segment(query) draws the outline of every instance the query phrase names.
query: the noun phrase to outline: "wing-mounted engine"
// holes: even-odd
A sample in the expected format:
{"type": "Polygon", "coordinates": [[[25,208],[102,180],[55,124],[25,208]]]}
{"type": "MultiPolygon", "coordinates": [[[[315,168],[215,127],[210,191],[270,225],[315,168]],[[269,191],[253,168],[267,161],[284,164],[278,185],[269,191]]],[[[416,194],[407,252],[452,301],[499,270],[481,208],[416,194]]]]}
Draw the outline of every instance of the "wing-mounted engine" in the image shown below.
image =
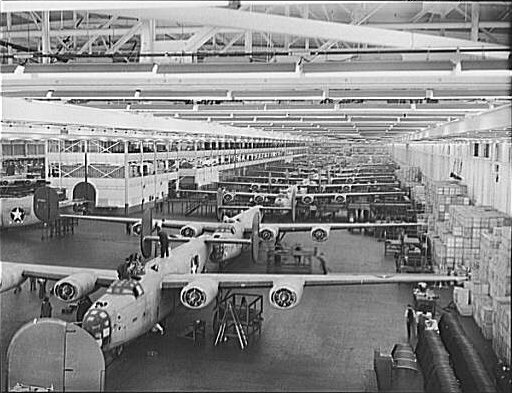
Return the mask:
{"type": "Polygon", "coordinates": [[[342,191],[345,192],[349,192],[351,191],[351,187],[353,186],[350,185],[345,185],[342,187],[342,191]]]}
{"type": "Polygon", "coordinates": [[[136,237],[140,236],[142,229],[141,221],[136,223],[131,225],[130,229],[130,233],[132,236],[136,236],[136,237]]]}
{"type": "Polygon", "coordinates": [[[259,184],[253,183],[252,185],[251,183],[250,190],[253,191],[258,191],[260,188],[259,184]]]}
{"type": "Polygon", "coordinates": [[[346,196],[342,194],[336,194],[334,197],[334,202],[340,204],[344,204],[346,201],[346,196]]]}
{"type": "Polygon", "coordinates": [[[225,192],[222,198],[223,202],[223,203],[227,204],[233,202],[235,199],[235,194],[231,192],[225,192]]]}
{"type": "Polygon", "coordinates": [[[263,204],[265,201],[265,196],[261,194],[256,194],[254,197],[254,202],[257,204],[263,204]]]}
{"type": "Polygon", "coordinates": [[[316,241],[317,242],[324,242],[328,240],[330,232],[330,228],[327,226],[318,226],[312,228],[311,233],[312,240],[316,241]]]}
{"type": "Polygon", "coordinates": [[[314,197],[312,195],[306,194],[301,197],[301,202],[306,205],[311,205],[314,201],[314,197]]]}
{"type": "Polygon", "coordinates": [[[183,305],[191,309],[201,309],[209,305],[215,298],[218,292],[218,283],[215,281],[210,279],[200,278],[190,283],[183,288],[180,295],[180,298],[183,305]]]}
{"type": "Polygon", "coordinates": [[[10,266],[0,265],[0,293],[7,291],[17,286],[22,284],[26,279],[23,275],[23,268],[20,266],[10,266]]]}
{"type": "Polygon", "coordinates": [[[89,294],[94,291],[96,284],[97,277],[94,273],[86,272],[79,272],[62,279],[55,284],[54,289],[54,293],[56,297],[65,302],[73,302],[89,294]]]}
{"type": "Polygon", "coordinates": [[[354,183],[355,181],[355,177],[351,177],[349,178],[348,178],[346,182],[349,183],[354,183]]]}
{"type": "Polygon", "coordinates": [[[204,231],[204,226],[200,224],[193,223],[183,226],[180,230],[180,235],[184,237],[192,238],[200,236],[204,231]]]}
{"type": "Polygon", "coordinates": [[[273,228],[267,227],[262,227],[259,231],[259,238],[263,241],[268,243],[275,242],[277,238],[278,234],[278,230],[273,228]]]}
{"type": "Polygon", "coordinates": [[[292,308],[296,306],[300,301],[302,296],[304,284],[303,280],[297,279],[283,279],[275,282],[269,293],[269,300],[272,306],[278,309],[283,310],[287,310],[292,308]]]}

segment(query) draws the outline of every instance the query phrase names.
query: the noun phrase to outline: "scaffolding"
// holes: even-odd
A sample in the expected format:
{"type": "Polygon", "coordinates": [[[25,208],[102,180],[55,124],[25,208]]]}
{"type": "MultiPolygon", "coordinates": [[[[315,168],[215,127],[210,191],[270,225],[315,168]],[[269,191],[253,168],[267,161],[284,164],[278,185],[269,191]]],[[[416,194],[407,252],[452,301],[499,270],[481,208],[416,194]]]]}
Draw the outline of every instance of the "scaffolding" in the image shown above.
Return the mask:
{"type": "Polygon", "coordinates": [[[245,349],[256,334],[261,335],[261,330],[263,318],[263,296],[258,294],[236,293],[232,293],[220,300],[217,307],[214,317],[213,325],[215,334],[215,347],[219,344],[228,342],[230,338],[236,339],[241,349],[245,349]]]}

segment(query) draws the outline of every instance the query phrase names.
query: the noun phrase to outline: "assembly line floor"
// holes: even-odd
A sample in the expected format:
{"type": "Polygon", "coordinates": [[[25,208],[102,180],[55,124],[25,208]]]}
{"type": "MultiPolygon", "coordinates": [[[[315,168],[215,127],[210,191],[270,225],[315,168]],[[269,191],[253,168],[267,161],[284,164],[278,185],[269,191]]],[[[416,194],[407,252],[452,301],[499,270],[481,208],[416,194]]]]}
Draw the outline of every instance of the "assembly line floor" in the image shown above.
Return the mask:
{"type": "MultiPolygon", "coordinates": [[[[249,291],[264,294],[264,318],[261,336],[242,352],[234,339],[214,347],[210,307],[202,311],[181,310],[168,320],[165,335],[148,333],[126,346],[122,355],[107,368],[105,388],[110,391],[173,390],[199,391],[210,390],[233,391],[327,391],[377,391],[373,365],[374,348],[389,353],[396,342],[406,342],[404,315],[405,306],[412,301],[412,284],[388,284],[384,285],[336,287],[306,287],[300,305],[290,311],[278,311],[269,305],[267,291],[249,291]],[[207,338],[198,345],[180,336],[188,324],[198,319],[207,320],[207,338]]],[[[108,223],[83,222],[79,223],[74,235],[59,239],[41,240],[41,229],[25,229],[0,232],[1,260],[8,261],[115,269],[129,254],[138,251],[139,239],[126,235],[124,225],[108,223]]],[[[339,231],[331,233],[330,239],[319,247],[327,260],[329,270],[335,272],[395,273],[394,257],[384,257],[384,245],[371,237],[339,231]]],[[[0,296],[0,342],[2,371],[5,365],[7,348],[14,333],[25,323],[39,316],[40,302],[36,292],[29,292],[29,283],[24,283],[22,292],[17,294],[10,291],[0,296]]],[[[229,265],[227,270],[231,272],[265,272],[266,264],[251,262],[247,252],[229,265]]],[[[309,234],[291,233],[284,240],[290,245],[300,241],[307,247],[313,247],[309,234]]],[[[64,304],[52,298],[54,317],[71,318],[60,313],[64,304]]],[[[5,390],[5,373],[1,372],[1,390],[5,390]]],[[[451,296],[447,288],[444,298],[448,302],[451,296]]]]}

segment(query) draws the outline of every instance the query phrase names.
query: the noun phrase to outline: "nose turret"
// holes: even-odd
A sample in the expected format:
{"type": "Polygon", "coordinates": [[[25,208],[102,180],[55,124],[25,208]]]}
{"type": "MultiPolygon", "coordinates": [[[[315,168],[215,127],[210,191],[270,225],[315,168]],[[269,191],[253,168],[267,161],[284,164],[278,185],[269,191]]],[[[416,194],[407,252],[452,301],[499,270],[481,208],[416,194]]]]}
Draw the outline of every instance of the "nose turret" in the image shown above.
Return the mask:
{"type": "Polygon", "coordinates": [[[92,308],[87,311],[84,317],[83,321],[82,326],[89,334],[91,334],[101,347],[105,346],[110,342],[111,334],[111,320],[109,314],[103,309],[92,308]]]}

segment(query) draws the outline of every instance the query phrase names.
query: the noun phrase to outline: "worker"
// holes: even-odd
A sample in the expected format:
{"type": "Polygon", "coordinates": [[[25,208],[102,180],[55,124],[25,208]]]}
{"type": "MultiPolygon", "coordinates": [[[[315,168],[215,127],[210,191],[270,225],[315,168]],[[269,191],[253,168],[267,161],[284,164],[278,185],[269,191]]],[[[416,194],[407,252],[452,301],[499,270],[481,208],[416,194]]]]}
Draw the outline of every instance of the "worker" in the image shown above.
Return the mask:
{"type": "Polygon", "coordinates": [[[159,238],[160,248],[160,258],[169,257],[169,245],[168,234],[161,227],[157,225],[156,228],[157,234],[159,238]]]}
{"type": "Polygon", "coordinates": [[[129,265],[130,263],[129,258],[126,258],[124,262],[118,265],[117,270],[119,280],[128,279],[129,279],[130,276],[129,271],[129,265]]]}
{"type": "Polygon", "coordinates": [[[46,295],[46,279],[40,278],[37,279],[37,280],[40,286],[39,289],[39,298],[43,300],[46,295]]]}
{"type": "Polygon", "coordinates": [[[411,330],[413,325],[415,321],[415,314],[414,310],[410,304],[408,304],[405,313],[407,332],[407,336],[409,341],[411,337],[411,330]]]}
{"type": "Polygon", "coordinates": [[[43,318],[50,318],[52,315],[52,306],[49,300],[49,296],[45,296],[43,301],[41,305],[41,310],[40,317],[43,318]]]}
{"type": "Polygon", "coordinates": [[[92,305],[92,302],[89,296],[85,295],[87,296],[85,296],[79,300],[77,309],[76,314],[76,321],[78,322],[82,322],[84,316],[88,310],[92,305]]]}

